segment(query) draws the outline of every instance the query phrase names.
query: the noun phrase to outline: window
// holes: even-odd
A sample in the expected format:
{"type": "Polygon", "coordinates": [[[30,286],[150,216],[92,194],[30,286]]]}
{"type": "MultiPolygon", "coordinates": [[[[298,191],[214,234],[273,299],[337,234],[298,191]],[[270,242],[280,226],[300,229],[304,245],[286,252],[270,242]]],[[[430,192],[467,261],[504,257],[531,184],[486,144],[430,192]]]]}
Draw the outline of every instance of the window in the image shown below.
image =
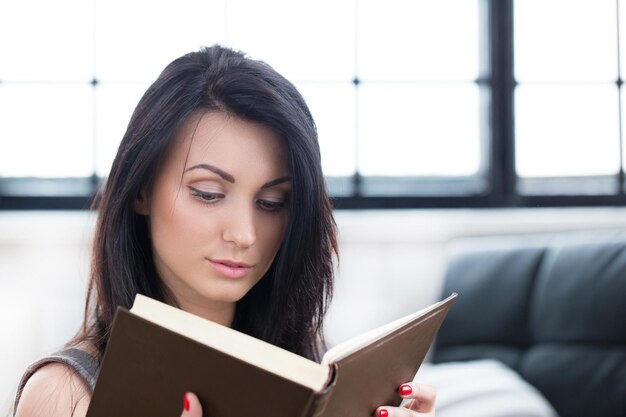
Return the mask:
{"type": "Polygon", "coordinates": [[[295,83],[308,102],[318,126],[324,169],[337,208],[456,207],[591,204],[624,204],[621,66],[623,58],[620,23],[625,17],[620,0],[368,0],[266,0],[182,0],[173,7],[170,2],[106,0],[13,1],[0,16],[0,208],[84,208],[106,174],[133,109],[141,95],[166,64],[183,53],[217,42],[232,46],[264,60],[295,83]]]}
{"type": "Polygon", "coordinates": [[[515,2],[515,77],[518,84],[515,93],[515,109],[516,166],[519,177],[518,192],[525,194],[617,194],[622,161],[620,155],[620,98],[617,3],[613,0],[542,1],[526,0],[515,2]]]}

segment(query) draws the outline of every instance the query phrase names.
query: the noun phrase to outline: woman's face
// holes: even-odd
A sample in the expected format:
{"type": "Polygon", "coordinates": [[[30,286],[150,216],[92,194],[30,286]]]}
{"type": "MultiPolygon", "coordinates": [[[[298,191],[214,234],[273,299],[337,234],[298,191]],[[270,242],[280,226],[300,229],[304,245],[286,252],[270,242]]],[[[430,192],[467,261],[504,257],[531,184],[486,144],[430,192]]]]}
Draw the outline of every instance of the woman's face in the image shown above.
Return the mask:
{"type": "Polygon", "coordinates": [[[288,219],[288,203],[291,187],[286,147],[279,136],[267,127],[218,112],[205,112],[192,115],[184,124],[176,136],[174,145],[165,158],[151,190],[147,191],[136,204],[137,211],[148,216],[156,268],[162,280],[173,293],[182,308],[188,310],[218,309],[234,303],[245,295],[261,278],[269,268],[282,242],[288,219]]]}

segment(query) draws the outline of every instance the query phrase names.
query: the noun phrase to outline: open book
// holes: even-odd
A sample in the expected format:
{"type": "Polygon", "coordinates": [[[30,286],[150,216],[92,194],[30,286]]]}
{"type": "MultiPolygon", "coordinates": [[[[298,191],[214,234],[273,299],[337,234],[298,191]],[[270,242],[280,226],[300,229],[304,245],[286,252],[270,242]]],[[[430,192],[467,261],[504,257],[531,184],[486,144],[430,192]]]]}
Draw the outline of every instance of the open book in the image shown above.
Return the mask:
{"type": "Polygon", "coordinates": [[[412,380],[456,296],[453,295],[424,309],[339,344],[327,351],[319,364],[271,344],[138,294],[131,310],[118,309],[88,412],[86,417],[177,417],[181,414],[183,393],[189,391],[197,394],[203,406],[203,415],[209,417],[312,417],[370,417],[377,406],[400,404],[397,392],[399,385],[412,380]]]}

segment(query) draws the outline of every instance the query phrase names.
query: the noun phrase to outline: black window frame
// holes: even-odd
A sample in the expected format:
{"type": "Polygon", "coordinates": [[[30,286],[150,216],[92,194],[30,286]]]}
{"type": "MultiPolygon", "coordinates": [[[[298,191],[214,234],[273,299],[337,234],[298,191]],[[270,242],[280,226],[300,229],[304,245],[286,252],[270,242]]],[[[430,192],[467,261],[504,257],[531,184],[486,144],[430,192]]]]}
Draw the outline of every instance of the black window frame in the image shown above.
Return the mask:
{"type": "MultiPolygon", "coordinates": [[[[619,206],[626,205],[623,162],[617,175],[618,193],[611,195],[538,195],[522,195],[518,190],[518,179],[515,172],[514,99],[516,84],[514,73],[514,37],[513,0],[480,0],[481,75],[475,82],[488,93],[487,103],[488,137],[488,168],[485,179],[487,184],[483,191],[474,184],[472,193],[463,179],[425,179],[425,183],[432,189],[433,185],[440,185],[442,189],[456,189],[454,196],[438,193],[427,193],[411,196],[369,196],[361,192],[364,182],[371,179],[361,177],[358,172],[350,178],[327,178],[331,189],[347,189],[349,193],[339,193],[332,198],[336,209],[381,209],[535,207],[584,206],[619,206]]],[[[48,179],[24,178],[0,178],[0,210],[50,210],[59,209],[80,210],[89,208],[94,194],[103,181],[95,176],[87,178],[48,179]],[[39,190],[39,195],[28,195],[29,190],[39,190]]],[[[616,81],[619,90],[622,86],[621,73],[616,81]]],[[[384,181],[394,181],[394,179],[374,179],[384,186],[384,181]]],[[[358,88],[358,78],[354,85],[358,88]]],[[[620,135],[623,130],[620,122],[620,135]]],[[[618,55],[619,51],[619,36],[618,32],[618,55]]]]}

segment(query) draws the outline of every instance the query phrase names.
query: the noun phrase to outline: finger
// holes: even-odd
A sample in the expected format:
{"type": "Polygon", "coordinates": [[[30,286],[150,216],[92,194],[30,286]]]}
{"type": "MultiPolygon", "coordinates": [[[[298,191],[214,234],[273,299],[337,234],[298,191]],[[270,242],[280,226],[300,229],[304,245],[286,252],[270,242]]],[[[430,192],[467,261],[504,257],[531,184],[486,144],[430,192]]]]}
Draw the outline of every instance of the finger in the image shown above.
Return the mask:
{"type": "Polygon", "coordinates": [[[405,399],[411,399],[413,400],[406,403],[405,407],[411,410],[428,413],[434,410],[436,399],[436,391],[434,387],[426,384],[410,383],[406,383],[401,385],[398,391],[401,397],[405,399]]]}
{"type": "Polygon", "coordinates": [[[184,396],[183,403],[183,411],[180,417],[202,417],[202,408],[200,403],[196,395],[190,392],[186,392],[184,396]]]}
{"type": "MultiPolygon", "coordinates": [[[[383,406],[376,409],[373,417],[416,417],[418,414],[406,408],[387,406],[383,406]]],[[[423,416],[420,413],[419,416],[423,416]]]]}

